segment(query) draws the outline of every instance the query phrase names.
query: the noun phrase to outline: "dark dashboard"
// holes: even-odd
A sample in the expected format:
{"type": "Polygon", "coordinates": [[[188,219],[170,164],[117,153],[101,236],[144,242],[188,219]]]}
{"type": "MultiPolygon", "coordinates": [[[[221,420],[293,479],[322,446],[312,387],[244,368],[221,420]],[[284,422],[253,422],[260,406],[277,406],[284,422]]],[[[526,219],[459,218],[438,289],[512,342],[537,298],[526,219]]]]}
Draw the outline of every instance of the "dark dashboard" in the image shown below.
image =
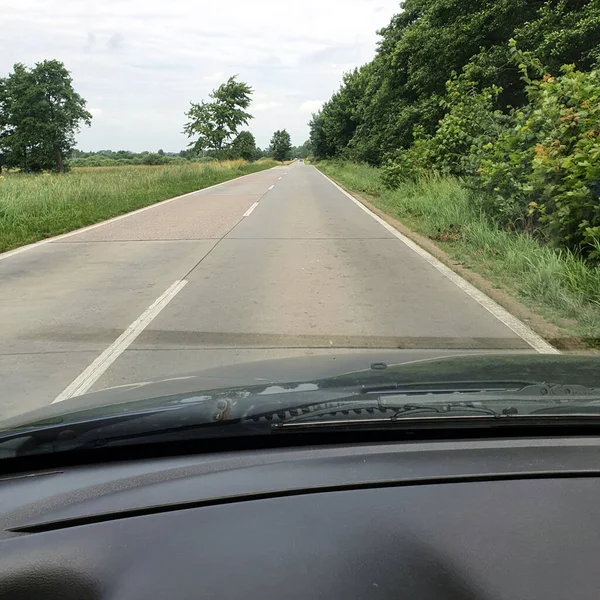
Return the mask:
{"type": "Polygon", "coordinates": [[[7,475],[0,480],[0,598],[76,598],[132,600],[154,598],[293,598],[522,599],[597,598],[600,587],[600,479],[600,439],[594,437],[510,439],[364,444],[244,451],[92,464],[7,475]]]}

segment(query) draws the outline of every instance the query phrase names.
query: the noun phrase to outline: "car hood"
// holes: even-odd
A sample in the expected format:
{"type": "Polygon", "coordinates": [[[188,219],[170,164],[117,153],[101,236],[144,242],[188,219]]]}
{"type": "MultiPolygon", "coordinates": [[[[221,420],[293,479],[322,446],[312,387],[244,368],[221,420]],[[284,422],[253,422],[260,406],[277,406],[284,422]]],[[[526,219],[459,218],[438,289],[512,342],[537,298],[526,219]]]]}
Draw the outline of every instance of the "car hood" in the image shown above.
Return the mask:
{"type": "Polygon", "coordinates": [[[152,410],[173,402],[174,398],[187,403],[202,402],[211,391],[222,393],[227,390],[264,395],[265,399],[270,395],[311,390],[315,392],[339,388],[447,383],[451,386],[463,382],[475,384],[514,382],[585,386],[600,389],[600,356],[541,355],[528,353],[502,354],[489,353],[461,354],[454,352],[422,352],[416,353],[377,352],[305,357],[255,362],[220,367],[160,380],[125,385],[79,396],[2,421],[2,431],[25,427],[50,421],[61,422],[78,421],[131,411],[152,410]]]}

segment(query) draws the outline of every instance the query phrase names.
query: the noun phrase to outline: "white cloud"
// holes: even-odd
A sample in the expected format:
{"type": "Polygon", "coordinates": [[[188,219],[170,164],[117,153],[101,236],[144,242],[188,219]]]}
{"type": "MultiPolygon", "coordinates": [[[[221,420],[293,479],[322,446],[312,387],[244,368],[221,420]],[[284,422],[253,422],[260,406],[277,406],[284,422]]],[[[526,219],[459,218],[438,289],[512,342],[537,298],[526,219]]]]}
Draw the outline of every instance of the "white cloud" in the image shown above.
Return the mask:
{"type": "Polygon", "coordinates": [[[271,101],[269,102],[264,102],[256,104],[251,105],[249,112],[255,111],[256,112],[267,111],[267,110],[281,106],[281,102],[271,101]]]}
{"type": "Polygon", "coordinates": [[[206,81],[211,82],[222,82],[225,78],[224,74],[222,72],[218,72],[208,75],[206,75],[202,78],[206,81]]]}
{"type": "Polygon", "coordinates": [[[120,50],[122,47],[124,42],[124,38],[122,34],[117,32],[112,34],[109,38],[107,42],[107,46],[108,50],[115,52],[120,50]]]}
{"type": "Polygon", "coordinates": [[[320,100],[310,100],[301,104],[299,108],[298,107],[298,112],[306,114],[311,114],[318,111],[322,106],[324,102],[320,100]]]}
{"type": "Polygon", "coordinates": [[[102,107],[102,118],[94,120],[91,128],[83,128],[77,140],[81,149],[179,150],[189,143],[182,131],[190,101],[199,102],[230,76],[236,74],[253,87],[255,104],[250,110],[255,116],[248,126],[262,147],[268,144],[274,130],[285,128],[291,133],[294,144],[301,144],[308,136],[308,120],[318,98],[327,99],[339,86],[343,71],[367,62],[373,56],[377,40],[376,31],[389,23],[391,16],[398,11],[398,0],[306,0],[300,2],[282,2],[278,0],[231,0],[224,2],[209,0],[180,0],[167,4],[160,0],[105,0],[101,3],[64,0],[52,4],[44,0],[21,0],[2,13],[2,51],[0,55],[0,78],[8,73],[16,61],[30,65],[47,58],[62,60],[72,74],[75,88],[92,107],[102,107]],[[143,114],[153,116],[148,119],[136,118],[143,114]]]}
{"type": "Polygon", "coordinates": [[[103,114],[103,110],[101,108],[97,108],[91,107],[87,109],[92,115],[94,118],[98,118],[99,117],[103,114]]]}

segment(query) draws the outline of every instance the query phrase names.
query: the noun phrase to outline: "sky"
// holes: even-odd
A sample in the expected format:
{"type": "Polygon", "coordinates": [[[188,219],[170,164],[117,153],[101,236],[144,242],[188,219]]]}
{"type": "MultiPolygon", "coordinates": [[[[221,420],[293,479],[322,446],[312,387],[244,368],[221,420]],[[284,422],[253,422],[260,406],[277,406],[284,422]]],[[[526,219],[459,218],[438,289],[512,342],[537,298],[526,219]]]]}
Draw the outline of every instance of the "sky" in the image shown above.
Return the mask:
{"type": "Polygon", "coordinates": [[[375,31],[387,25],[399,8],[399,0],[104,0],[97,2],[90,0],[19,0],[2,6],[6,0],[0,1],[0,78],[7,75],[16,61],[31,66],[45,59],[60,59],[72,74],[74,87],[87,101],[87,108],[93,115],[92,127],[83,129],[76,139],[79,150],[121,149],[178,152],[190,143],[182,131],[190,101],[199,102],[229,77],[236,74],[255,90],[249,111],[254,117],[247,128],[255,135],[258,145],[266,148],[275,129],[288,129],[296,146],[308,139],[308,120],[339,86],[343,73],[372,59],[378,39],[375,31]]]}

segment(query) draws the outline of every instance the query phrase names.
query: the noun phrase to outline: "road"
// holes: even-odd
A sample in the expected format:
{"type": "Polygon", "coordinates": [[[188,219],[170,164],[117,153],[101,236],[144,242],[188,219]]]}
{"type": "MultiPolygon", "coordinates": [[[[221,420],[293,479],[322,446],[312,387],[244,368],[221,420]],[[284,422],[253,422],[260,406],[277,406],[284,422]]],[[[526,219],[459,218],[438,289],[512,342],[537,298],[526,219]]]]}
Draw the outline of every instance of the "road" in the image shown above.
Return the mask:
{"type": "Polygon", "coordinates": [[[0,417],[14,415],[90,389],[95,390],[224,364],[358,348],[532,349],[530,345],[487,309],[365,211],[313,167],[296,163],[248,176],[151,207],[119,219],[42,244],[16,254],[0,256],[0,378],[2,382],[0,417]]]}

